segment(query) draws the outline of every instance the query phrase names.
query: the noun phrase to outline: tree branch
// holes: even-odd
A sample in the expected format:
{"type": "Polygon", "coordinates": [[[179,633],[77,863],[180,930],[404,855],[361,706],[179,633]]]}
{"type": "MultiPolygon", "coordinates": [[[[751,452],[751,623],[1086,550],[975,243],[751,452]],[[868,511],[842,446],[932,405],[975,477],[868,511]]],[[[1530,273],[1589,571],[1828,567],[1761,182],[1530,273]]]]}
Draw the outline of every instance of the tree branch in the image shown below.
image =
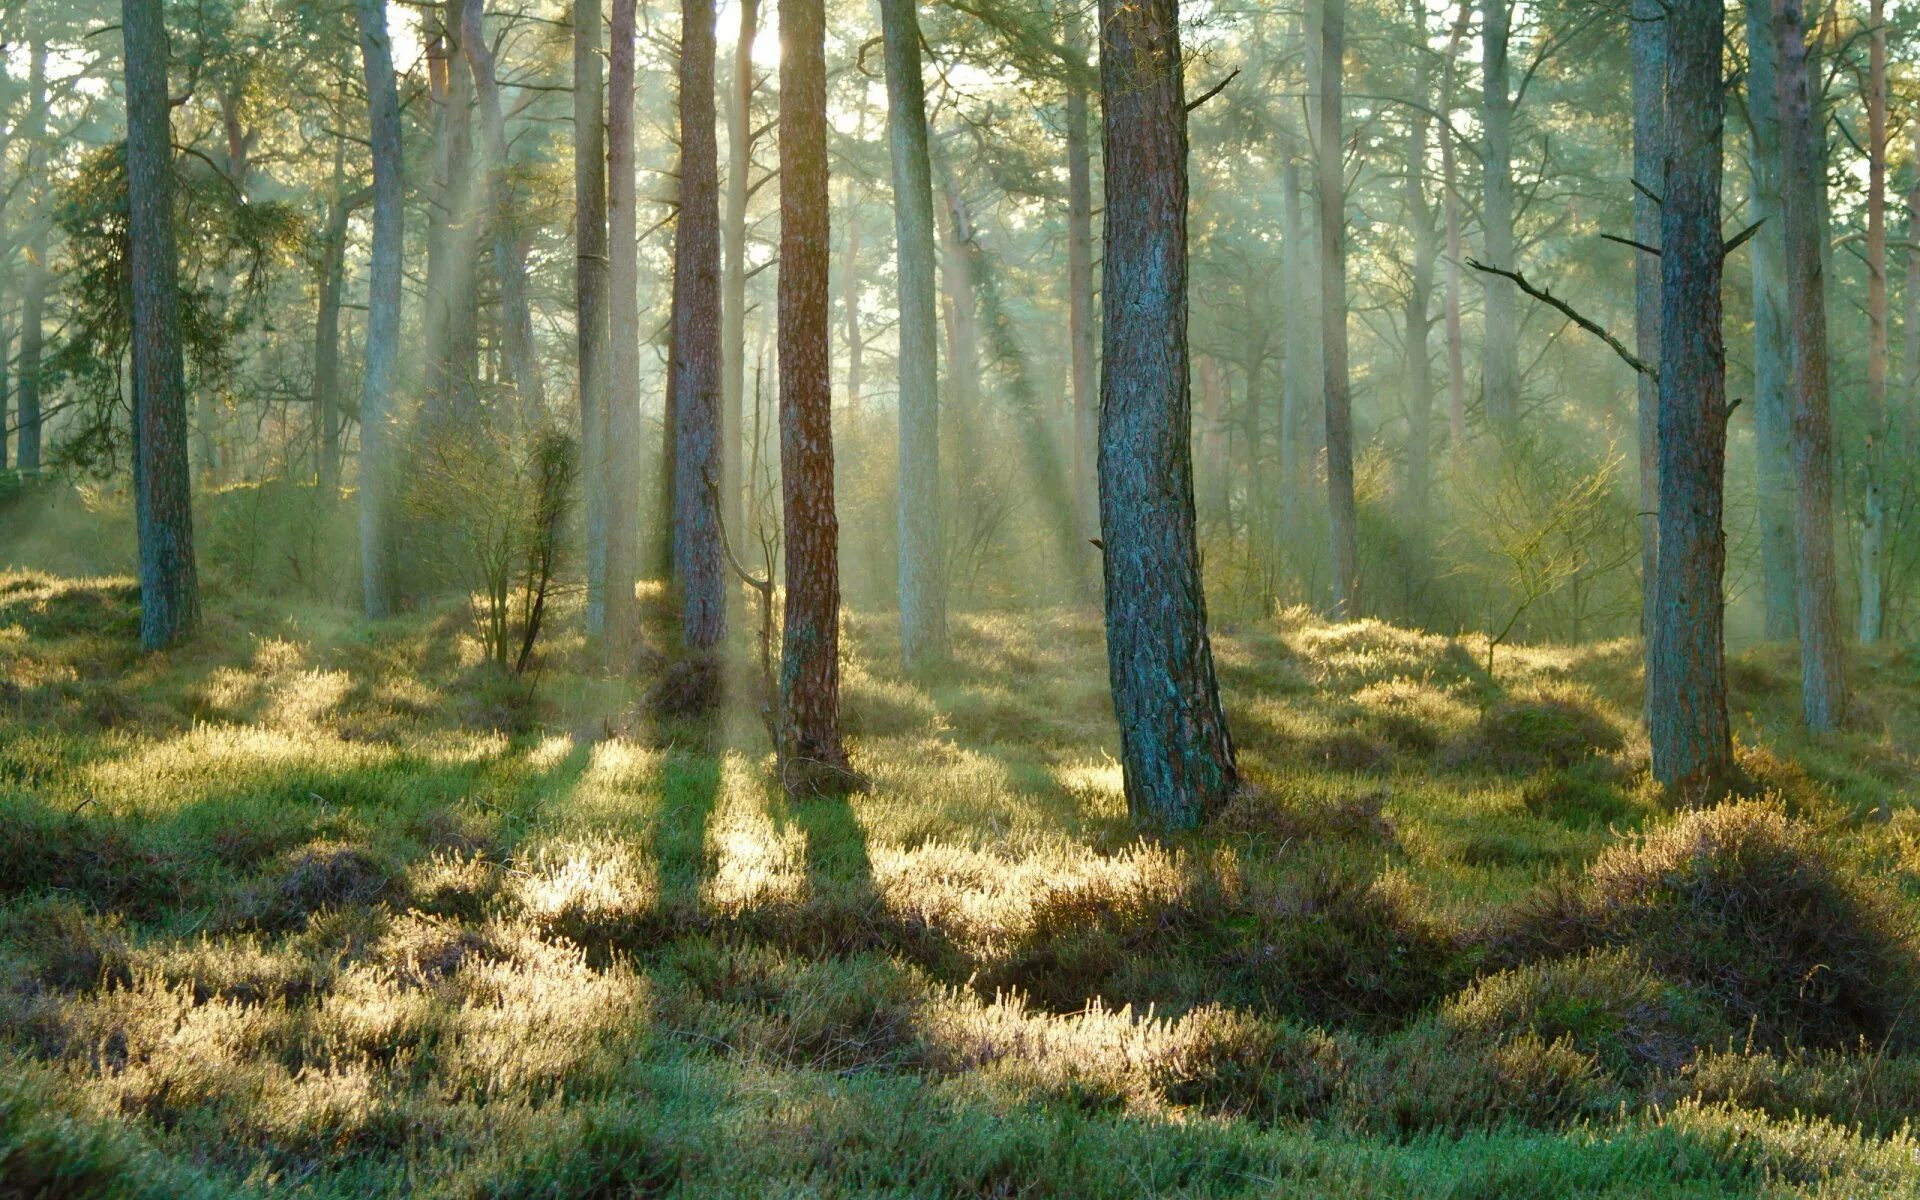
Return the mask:
{"type": "Polygon", "coordinates": [[[1508,279],[1528,295],[1560,312],[1579,327],[1604,341],[1620,359],[1639,373],[1657,381],[1659,377],[1657,369],[1641,360],[1617,338],[1602,326],[1583,315],[1548,290],[1535,286],[1520,273],[1484,264],[1473,258],[1468,258],[1465,263],[1476,271],[1508,279]]]}

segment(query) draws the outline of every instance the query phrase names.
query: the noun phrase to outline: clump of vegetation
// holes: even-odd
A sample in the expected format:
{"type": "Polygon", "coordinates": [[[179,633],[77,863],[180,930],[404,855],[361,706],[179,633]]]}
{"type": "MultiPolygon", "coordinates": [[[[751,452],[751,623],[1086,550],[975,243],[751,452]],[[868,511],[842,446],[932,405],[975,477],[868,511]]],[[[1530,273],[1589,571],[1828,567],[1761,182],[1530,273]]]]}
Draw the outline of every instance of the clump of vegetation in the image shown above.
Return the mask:
{"type": "Polygon", "coordinates": [[[1525,908],[1503,947],[1509,956],[1566,953],[1594,945],[1632,949],[1661,974],[1690,986],[1764,1043],[1832,1047],[1910,1037],[1900,1021],[1919,981],[1911,938],[1887,896],[1849,871],[1821,846],[1814,831],[1768,801],[1743,801],[1687,814],[1601,856],[1578,882],[1557,884],[1525,908]]]}
{"type": "Polygon", "coordinates": [[[1619,751],[1626,741],[1620,729],[1603,713],[1594,698],[1570,687],[1537,689],[1503,698],[1486,709],[1474,729],[1448,749],[1448,760],[1457,765],[1483,767],[1509,773],[1524,773],[1547,769],[1566,769],[1593,757],[1619,751]]]}

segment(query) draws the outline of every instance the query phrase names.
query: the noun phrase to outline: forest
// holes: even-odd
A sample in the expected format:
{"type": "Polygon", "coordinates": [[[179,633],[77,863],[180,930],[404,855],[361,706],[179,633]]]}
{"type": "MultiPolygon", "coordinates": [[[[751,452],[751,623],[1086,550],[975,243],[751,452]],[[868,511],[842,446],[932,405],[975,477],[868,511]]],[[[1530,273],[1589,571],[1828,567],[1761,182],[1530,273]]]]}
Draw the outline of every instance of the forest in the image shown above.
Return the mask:
{"type": "Polygon", "coordinates": [[[1765,1198],[1920,1196],[1920,7],[1909,0],[406,0],[0,0],[0,1200],[226,1197],[1765,1198]]]}

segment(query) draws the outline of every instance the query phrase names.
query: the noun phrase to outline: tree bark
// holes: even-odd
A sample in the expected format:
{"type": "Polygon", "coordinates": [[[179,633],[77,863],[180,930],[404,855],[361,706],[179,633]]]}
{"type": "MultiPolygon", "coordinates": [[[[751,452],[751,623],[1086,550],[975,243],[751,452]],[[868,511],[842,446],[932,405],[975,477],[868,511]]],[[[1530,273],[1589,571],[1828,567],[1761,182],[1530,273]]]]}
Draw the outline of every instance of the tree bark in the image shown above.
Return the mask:
{"type": "Polygon", "coordinates": [[[1192,827],[1219,809],[1238,785],[1234,753],[1218,694],[1207,629],[1194,516],[1187,339],[1187,134],[1176,0],[1100,0],[1106,214],[1099,472],[1111,689],[1121,733],[1124,791],[1135,820],[1160,828],[1192,827]]]}
{"type": "Polygon", "coordinates": [[[948,387],[952,421],[969,425],[978,419],[977,407],[980,396],[978,307],[970,255],[971,229],[966,203],[949,169],[942,180],[948,220],[941,224],[942,268],[941,276],[945,299],[948,352],[948,387]]]}
{"type": "MultiPolygon", "coordinates": [[[[1485,133],[1484,188],[1482,211],[1484,250],[1487,263],[1516,270],[1513,204],[1511,102],[1508,61],[1512,0],[1483,0],[1482,54],[1484,91],[1483,124],[1485,133]]],[[[1485,297],[1483,364],[1483,391],[1486,420],[1497,436],[1504,438],[1512,432],[1518,420],[1518,350],[1515,288],[1511,281],[1496,275],[1484,275],[1485,297]]]]}
{"type": "Polygon", "coordinates": [[[123,0],[131,295],[135,457],[134,476],[141,604],[141,644],[148,651],[168,647],[191,634],[199,621],[199,602],[191,505],[186,392],[180,330],[177,246],[175,242],[167,36],[161,6],[144,0],[123,0]]]}
{"type": "Polygon", "coordinates": [[[1099,424],[1094,305],[1091,143],[1092,135],[1088,88],[1081,75],[1086,68],[1086,32],[1080,10],[1070,5],[1065,10],[1066,42],[1069,52],[1066,104],[1066,147],[1068,171],[1068,260],[1070,379],[1073,406],[1075,499],[1078,529],[1086,540],[1096,535],[1099,524],[1097,465],[1099,424]]]}
{"type": "Polygon", "coordinates": [[[608,320],[608,239],[601,15],[600,0],[573,0],[573,22],[577,385],[581,427],[581,476],[584,504],[587,590],[586,623],[589,638],[603,639],[607,626],[609,471],[607,458],[608,320]]]}
{"type": "Polygon", "coordinates": [[[446,0],[431,18],[440,22],[443,47],[435,148],[436,176],[428,241],[426,320],[427,347],[423,389],[429,422],[457,416],[470,420],[479,406],[479,311],[475,282],[477,250],[473,188],[473,117],[475,77],[463,45],[469,39],[463,28],[465,0],[446,0]]]}
{"type": "Polygon", "coordinates": [[[839,629],[838,528],[834,500],[829,293],[830,232],[824,47],[826,22],[823,0],[786,0],[779,7],[781,104],[779,119],[781,215],[778,303],[782,485],[787,591],[784,612],[780,690],[780,719],[784,789],[793,797],[841,791],[852,782],[839,721],[839,629]]]}
{"type": "Polygon", "coordinates": [[[1318,182],[1321,260],[1321,306],[1325,413],[1331,549],[1332,613],[1336,620],[1355,620],[1361,612],[1356,501],[1354,487],[1345,269],[1344,160],[1342,81],[1344,61],[1344,0],[1320,0],[1320,75],[1318,81],[1318,182]]]}
{"type": "Polygon", "coordinates": [[[1801,646],[1803,715],[1810,731],[1831,731],[1843,721],[1846,703],[1835,576],[1831,426],[1823,254],[1823,177],[1820,127],[1815,123],[1813,82],[1800,0],[1773,0],[1774,30],[1778,56],[1782,158],[1782,190],[1793,395],[1791,433],[1796,484],[1795,527],[1798,614],[1801,646]]]}
{"type": "Polygon", "coordinates": [[[1474,0],[1462,0],[1450,41],[1440,114],[1442,118],[1441,149],[1446,230],[1446,264],[1445,334],[1448,369],[1448,394],[1449,446],[1452,457],[1458,462],[1465,449],[1467,440],[1461,270],[1464,255],[1457,157],[1457,139],[1452,124],[1458,75],[1459,48],[1465,39],[1474,0]]]}
{"type": "Polygon", "coordinates": [[[675,578],[680,602],[683,643],[690,649],[707,652],[719,644],[726,629],[726,571],[716,503],[720,475],[720,235],[715,95],[715,14],[713,0],[682,0],[679,110],[681,145],[680,203],[675,242],[676,305],[674,310],[675,486],[675,578]]]}
{"type": "MultiPolygon", "coordinates": [[[[1409,117],[1405,188],[1406,219],[1413,238],[1413,257],[1403,315],[1409,384],[1409,444],[1407,454],[1407,494],[1411,520],[1424,529],[1429,509],[1432,475],[1433,378],[1429,339],[1431,327],[1430,308],[1438,250],[1432,209],[1426,194],[1424,181],[1430,146],[1431,119],[1423,107],[1415,107],[1409,117]]],[[[1415,98],[1424,107],[1430,92],[1428,60],[1422,47],[1416,73],[1415,98]]],[[[1412,14],[1420,33],[1425,34],[1425,9],[1415,3],[1412,14]]]]}
{"type": "Polygon", "coordinates": [[[946,618],[945,558],[941,518],[935,224],[919,27],[914,0],[880,0],[888,100],[888,127],[895,220],[899,315],[898,578],[903,666],[911,673],[943,662],[950,654],[946,618]]]}
{"type": "Polygon", "coordinates": [[[640,622],[636,590],[640,565],[640,319],[638,289],[638,226],[634,115],[636,54],[636,0],[613,0],[611,7],[608,98],[609,324],[607,422],[606,576],[605,641],[609,663],[627,663],[638,638],[640,622]]]}
{"type": "Polygon", "coordinates": [[[1863,645],[1874,645],[1881,639],[1885,604],[1886,511],[1884,501],[1884,448],[1887,431],[1888,319],[1886,264],[1887,58],[1885,0],[1872,0],[1869,19],[1870,57],[1868,108],[1869,120],[1868,160],[1869,164],[1867,252],[1869,328],[1864,497],[1860,557],[1858,637],[1863,645]]]}
{"type": "Polygon", "coordinates": [[[1782,211],[1778,48],[1769,4],[1747,4],[1746,19],[1748,53],[1747,92],[1751,152],[1750,217],[1760,225],[1750,245],[1754,328],[1754,390],[1758,501],[1761,543],[1761,579],[1766,637],[1771,640],[1791,640],[1797,633],[1795,582],[1789,381],[1789,326],[1785,271],[1785,235],[1782,211]]]}
{"type": "MultiPolygon", "coordinates": [[[[392,615],[396,599],[393,559],[394,522],[392,513],[394,392],[400,318],[404,188],[400,113],[384,0],[356,0],[366,93],[368,97],[374,179],[373,241],[361,409],[359,519],[364,613],[373,620],[392,615]]],[[[140,0],[123,0],[130,9],[140,0]]]]}
{"type": "Polygon", "coordinates": [[[1661,324],[1659,408],[1659,546],[1648,677],[1651,746],[1655,779],[1671,787],[1712,789],[1733,769],[1726,702],[1723,628],[1725,544],[1723,516],[1727,406],[1721,306],[1722,248],[1720,217],[1725,96],[1722,84],[1723,0],[1679,0],[1667,7],[1664,122],[1666,162],[1661,211],[1661,324]]]}
{"type": "MultiPolygon", "coordinates": [[[[42,359],[44,351],[44,316],[46,289],[49,281],[47,221],[37,220],[28,247],[23,281],[20,338],[18,419],[16,464],[22,472],[35,472],[43,466],[42,389],[42,359]]],[[[41,181],[46,157],[47,125],[46,42],[35,36],[30,47],[27,170],[35,181],[41,181]]]]}
{"type": "Polygon", "coordinates": [[[337,497],[340,479],[338,402],[339,394],[340,326],[348,222],[354,208],[345,192],[345,138],[336,135],[332,183],[327,224],[322,236],[321,259],[318,269],[318,305],[316,317],[313,377],[314,432],[316,449],[316,483],[325,499],[337,497]]]}
{"type": "Polygon", "coordinates": [[[747,209],[750,195],[754,130],[752,112],[755,68],[751,57],[758,29],[758,0],[741,0],[729,110],[729,160],[725,205],[722,317],[722,509],[725,528],[735,538],[745,537],[744,481],[741,463],[744,416],[747,209]]]}
{"type": "Polygon", "coordinates": [[[487,175],[494,264],[500,290],[501,314],[508,372],[516,388],[522,425],[537,421],[545,406],[543,378],[535,344],[530,304],[526,245],[519,231],[510,176],[510,159],[504,112],[493,53],[483,34],[482,0],[463,0],[461,27],[462,46],[476,92],[488,156],[487,175]]]}
{"type": "MultiPolygon", "coordinates": [[[[1633,178],[1632,212],[1633,238],[1643,246],[1658,247],[1661,232],[1661,207],[1655,200],[1665,173],[1665,91],[1667,10],[1662,0],[1632,0],[1631,23],[1633,178]]],[[[1659,541],[1660,392],[1656,376],[1636,372],[1639,509],[1643,636],[1653,615],[1659,541]]],[[[1644,363],[1657,364],[1662,340],[1661,259],[1645,251],[1635,251],[1635,353],[1644,363]]],[[[1645,642],[1651,655],[1652,640],[1645,642]]]]}

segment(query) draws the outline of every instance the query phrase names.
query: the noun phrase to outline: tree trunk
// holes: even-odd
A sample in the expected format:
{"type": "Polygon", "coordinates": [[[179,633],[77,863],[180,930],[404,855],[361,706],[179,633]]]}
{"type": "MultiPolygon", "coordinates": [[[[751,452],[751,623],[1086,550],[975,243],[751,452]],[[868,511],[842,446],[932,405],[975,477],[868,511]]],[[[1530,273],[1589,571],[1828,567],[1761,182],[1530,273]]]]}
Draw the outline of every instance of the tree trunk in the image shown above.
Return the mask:
{"type": "Polygon", "coordinates": [[[131,295],[135,457],[134,476],[141,604],[141,644],[148,651],[167,647],[192,634],[200,617],[192,519],[186,396],[179,313],[177,245],[175,241],[167,36],[160,5],[138,0],[123,0],[131,295]]]}
{"type": "Polygon", "coordinates": [[[576,352],[581,430],[581,478],[584,500],[587,586],[586,623],[589,638],[600,639],[606,634],[609,473],[607,457],[608,319],[608,229],[600,0],[574,0],[573,20],[576,282],[576,352]]]}
{"type": "MultiPolygon", "coordinates": [[[[39,220],[28,246],[23,282],[20,336],[18,422],[16,463],[22,472],[35,472],[43,466],[42,391],[42,360],[44,349],[44,315],[46,290],[49,279],[47,221],[39,220]]],[[[27,170],[36,186],[43,184],[47,133],[46,43],[36,36],[30,48],[27,170]]]]}
{"type": "Polygon", "coordinates": [[[780,721],[784,788],[791,797],[843,791],[852,781],[839,723],[839,628],[838,529],[834,501],[829,294],[830,231],[824,46],[826,22],[823,0],[785,0],[779,8],[781,105],[779,119],[781,215],[778,303],[782,483],[787,583],[780,682],[780,721]]]}
{"type": "Polygon", "coordinates": [[[1360,615],[1357,513],[1354,487],[1345,269],[1344,162],[1342,80],[1344,61],[1344,0],[1320,0],[1320,59],[1318,127],[1318,182],[1321,259],[1321,308],[1333,614],[1336,620],[1352,620],[1360,615]]]}
{"type": "MultiPolygon", "coordinates": [[[[1409,442],[1407,455],[1409,518],[1424,530],[1429,509],[1432,475],[1433,379],[1429,340],[1431,321],[1429,313],[1437,253],[1435,224],[1424,186],[1432,121],[1422,106],[1410,111],[1405,186],[1406,218],[1413,237],[1413,256],[1404,313],[1409,392],[1409,442]]],[[[1424,52],[1419,60],[1415,88],[1416,101],[1424,106],[1429,94],[1429,67],[1424,52]]],[[[1413,16],[1423,34],[1425,27],[1424,9],[1415,4],[1413,16]]]]}
{"type": "Polygon", "coordinates": [[[1094,312],[1091,150],[1092,137],[1088,89],[1081,73],[1087,69],[1085,20],[1078,9],[1068,5],[1065,15],[1067,48],[1066,143],[1068,174],[1068,260],[1070,379],[1073,406],[1075,499],[1078,529],[1085,540],[1096,535],[1099,524],[1098,482],[1096,473],[1099,423],[1094,312]]]}
{"type": "Polygon", "coordinates": [[[758,28],[758,0],[741,0],[729,111],[729,160],[725,206],[722,324],[722,513],[726,531],[737,540],[746,537],[744,491],[751,481],[744,481],[741,463],[744,416],[747,210],[750,193],[754,130],[752,112],[755,68],[751,57],[758,28]]]}
{"type": "Polygon", "coordinates": [[[899,315],[898,576],[903,666],[912,673],[944,661],[949,654],[940,481],[935,225],[919,28],[914,0],[881,0],[888,102],[888,126],[895,219],[899,315]]]}
{"type": "MultiPolygon", "coordinates": [[[[364,615],[376,620],[392,615],[397,597],[393,569],[394,386],[402,299],[403,177],[400,111],[383,0],[356,0],[366,91],[368,96],[374,181],[373,240],[362,393],[359,506],[364,615]]],[[[139,0],[124,0],[131,9],[139,0]]]]}
{"type": "Polygon", "coordinates": [[[1457,139],[1452,124],[1457,84],[1459,51],[1469,25],[1473,0],[1461,0],[1459,12],[1450,40],[1440,113],[1442,118],[1441,149],[1446,230],[1446,262],[1445,335],[1448,366],[1449,451],[1457,463],[1464,452],[1467,440],[1461,270],[1464,256],[1457,158],[1457,139]]]}
{"type": "MultiPolygon", "coordinates": [[[[1661,207],[1656,200],[1665,170],[1665,91],[1667,11],[1662,0],[1632,0],[1631,17],[1633,180],[1639,185],[1632,193],[1633,238],[1644,246],[1657,247],[1661,234],[1661,207]]],[[[1639,509],[1643,637],[1654,612],[1659,536],[1660,397],[1658,380],[1644,372],[1636,372],[1639,509]]],[[[1644,363],[1657,364],[1662,340],[1661,259],[1645,251],[1635,251],[1635,353],[1644,363]]],[[[1652,640],[1647,637],[1647,652],[1651,654],[1652,640]]]]}
{"type": "MultiPolygon", "coordinates": [[[[1488,264],[1516,270],[1513,201],[1511,120],[1513,108],[1510,96],[1508,58],[1512,0],[1483,0],[1482,50],[1484,85],[1483,125],[1485,133],[1483,220],[1484,251],[1488,264]]],[[[1514,284],[1503,277],[1484,275],[1485,297],[1483,365],[1483,393],[1487,423],[1503,439],[1512,432],[1518,419],[1518,342],[1514,284]]]]}
{"type": "Polygon", "coordinates": [[[427,322],[428,347],[424,394],[430,422],[457,415],[470,419],[479,406],[479,311],[475,284],[477,251],[473,188],[473,109],[475,81],[469,55],[462,50],[465,0],[445,0],[438,15],[447,45],[442,68],[443,81],[435,151],[437,177],[428,245],[427,322]]]}
{"type": "Polygon", "coordinates": [[[327,223],[322,239],[318,279],[318,306],[315,326],[313,411],[316,452],[316,482],[323,497],[330,500],[337,495],[340,481],[338,401],[339,395],[340,325],[347,227],[353,208],[345,194],[345,138],[336,135],[332,184],[327,223]]]}
{"type": "Polygon", "coordinates": [[[640,622],[636,590],[640,565],[640,319],[638,289],[638,226],[634,120],[636,48],[636,0],[613,0],[611,8],[608,101],[609,327],[607,411],[606,590],[605,618],[607,662],[617,665],[628,662],[639,637],[640,622]]]}
{"type": "MultiPolygon", "coordinates": [[[[847,349],[845,409],[850,426],[857,427],[860,419],[863,399],[865,341],[860,312],[862,285],[859,262],[861,247],[861,233],[855,182],[849,175],[844,184],[842,207],[845,229],[841,275],[841,305],[847,349]]],[[[866,108],[861,104],[855,141],[866,142],[866,108]]]]}
{"type": "Polygon", "coordinates": [[[1769,4],[1750,3],[1746,11],[1748,56],[1747,93],[1751,149],[1751,219],[1761,224],[1750,245],[1754,326],[1755,437],[1761,549],[1761,579],[1766,638],[1787,641],[1797,634],[1796,614],[1789,383],[1789,339],[1785,268],[1785,236],[1782,217],[1778,53],[1769,4]]]}
{"type": "Polygon", "coordinates": [[[545,407],[542,373],[535,345],[528,289],[527,249],[517,226],[517,206],[511,188],[509,145],[493,53],[483,34],[482,0],[463,0],[461,35],[462,45],[476,91],[488,155],[488,184],[494,263],[501,295],[501,320],[508,372],[517,390],[521,423],[527,426],[538,420],[545,407]]]}
{"type": "Polygon", "coordinates": [[[1828,354],[1823,267],[1823,181],[1820,127],[1815,123],[1813,84],[1800,0],[1772,0],[1778,60],[1782,157],[1782,192],[1793,395],[1791,434],[1797,492],[1795,510],[1796,569],[1804,718],[1810,731],[1825,733],[1842,722],[1846,705],[1836,593],[1833,535],[1833,473],[1828,382],[1828,354]]]}
{"type": "Polygon", "coordinates": [[[1209,642],[1194,520],[1187,337],[1187,134],[1176,0],[1100,0],[1105,182],[1105,250],[1099,470],[1110,681],[1121,736],[1124,791],[1135,821],[1161,828],[1194,827],[1224,804],[1238,783],[1234,753],[1218,694],[1209,642]]]}
{"type": "MultiPolygon", "coordinates": [[[[1313,397],[1319,392],[1318,282],[1315,222],[1310,206],[1302,203],[1303,185],[1298,157],[1290,152],[1282,168],[1281,182],[1285,228],[1282,246],[1282,280],[1289,303],[1284,310],[1280,455],[1280,516],[1275,535],[1290,535],[1296,527],[1295,509],[1306,493],[1308,449],[1301,442],[1314,410],[1313,397]]],[[[1284,555],[1288,547],[1276,544],[1274,548],[1284,555]]]]}
{"type": "MultiPolygon", "coordinates": [[[[1905,409],[1903,425],[1903,453],[1910,457],[1920,452],[1920,170],[1916,170],[1906,198],[1908,241],[1906,257],[1906,277],[1903,295],[1903,322],[1905,409]]],[[[1910,127],[1913,160],[1920,164],[1920,119],[1910,127]]]]}
{"type": "Polygon", "coordinates": [[[949,397],[953,420],[968,425],[978,420],[977,406],[980,396],[977,301],[970,254],[971,228],[965,201],[948,170],[942,182],[949,220],[941,225],[942,281],[946,297],[949,397]]]}
{"type": "Polygon", "coordinates": [[[1860,559],[1858,636],[1863,645],[1874,645],[1880,640],[1884,618],[1886,515],[1883,492],[1884,448],[1887,428],[1888,320],[1886,265],[1887,58],[1884,0],[1872,0],[1870,11],[1869,139],[1868,144],[1869,173],[1867,250],[1869,339],[1868,346],[1867,440],[1863,456],[1866,469],[1860,559]]]}
{"type": "Polygon", "coordinates": [[[1725,545],[1723,514],[1727,407],[1721,306],[1722,250],[1720,215],[1725,96],[1722,84],[1723,0],[1681,0],[1667,8],[1664,122],[1666,157],[1660,227],[1662,305],[1659,404],[1659,544],[1648,678],[1650,729],[1654,777],[1666,786],[1713,790],[1733,769],[1726,700],[1723,626],[1725,545]]]}
{"type": "Polygon", "coordinates": [[[681,141],[680,207],[676,225],[675,258],[678,303],[674,309],[675,485],[675,578],[680,598],[683,642],[691,650],[708,651],[720,644],[726,625],[726,567],[715,504],[720,478],[720,235],[715,96],[715,14],[713,0],[682,0],[679,113],[681,141]]]}

